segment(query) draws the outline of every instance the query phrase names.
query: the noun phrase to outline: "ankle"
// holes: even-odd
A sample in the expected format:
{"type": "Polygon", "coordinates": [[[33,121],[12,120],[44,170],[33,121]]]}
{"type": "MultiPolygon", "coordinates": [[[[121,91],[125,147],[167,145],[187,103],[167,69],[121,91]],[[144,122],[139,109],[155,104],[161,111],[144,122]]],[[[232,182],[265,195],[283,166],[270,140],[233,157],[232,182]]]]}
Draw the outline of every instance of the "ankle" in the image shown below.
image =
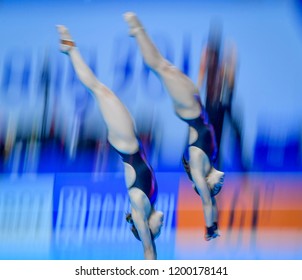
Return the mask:
{"type": "Polygon", "coordinates": [[[136,37],[135,36],[142,31],[144,31],[144,28],[142,26],[138,26],[136,27],[132,27],[129,32],[130,36],[136,37]]]}
{"type": "Polygon", "coordinates": [[[74,42],[75,41],[64,39],[62,39],[61,42],[61,44],[67,46],[71,47],[75,47],[76,46],[74,42]]]}

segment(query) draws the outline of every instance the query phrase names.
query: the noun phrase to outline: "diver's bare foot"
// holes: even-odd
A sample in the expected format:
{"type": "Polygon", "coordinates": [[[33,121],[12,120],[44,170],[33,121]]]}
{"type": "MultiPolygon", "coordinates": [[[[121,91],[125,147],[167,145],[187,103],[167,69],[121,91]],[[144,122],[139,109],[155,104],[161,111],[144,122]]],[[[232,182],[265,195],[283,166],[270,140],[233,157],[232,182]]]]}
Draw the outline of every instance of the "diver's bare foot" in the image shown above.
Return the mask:
{"type": "Polygon", "coordinates": [[[144,29],[142,25],[138,19],[135,13],[131,12],[128,12],[123,15],[125,20],[128,24],[130,29],[129,32],[130,36],[134,36],[140,31],[144,29]]]}

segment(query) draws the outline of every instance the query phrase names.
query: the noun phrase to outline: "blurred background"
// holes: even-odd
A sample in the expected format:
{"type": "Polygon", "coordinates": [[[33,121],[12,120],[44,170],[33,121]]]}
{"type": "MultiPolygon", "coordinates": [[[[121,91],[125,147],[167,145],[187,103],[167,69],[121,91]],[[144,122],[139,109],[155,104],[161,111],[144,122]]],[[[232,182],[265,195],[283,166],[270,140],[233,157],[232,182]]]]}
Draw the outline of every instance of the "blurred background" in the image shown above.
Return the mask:
{"type": "MultiPolygon", "coordinates": [[[[142,259],[141,245],[133,238],[123,217],[129,206],[123,175],[123,168],[120,158],[108,145],[105,125],[95,101],[78,80],[67,57],[59,51],[59,41],[55,26],[59,24],[66,25],[85,59],[98,78],[116,93],[131,113],[151,164],[157,174],[159,186],[158,208],[163,210],[166,216],[164,229],[157,242],[159,259],[302,259],[302,112],[301,108],[302,96],[301,70],[302,58],[302,1],[245,0],[209,1],[156,0],[150,1],[128,0],[45,0],[41,1],[1,0],[0,5],[0,141],[0,259],[142,259]],[[201,204],[191,187],[181,165],[181,158],[187,139],[187,126],[175,116],[169,96],[160,81],[145,65],[134,40],[128,36],[128,28],[121,15],[132,10],[139,16],[147,31],[163,55],[197,83],[201,54],[207,43],[211,22],[221,22],[223,46],[230,44],[236,47],[237,58],[232,105],[232,119],[224,118],[219,158],[220,168],[226,172],[225,186],[218,198],[222,237],[207,244],[203,239],[204,225],[201,204]]],[[[200,87],[202,99],[206,88],[200,87]]]]}

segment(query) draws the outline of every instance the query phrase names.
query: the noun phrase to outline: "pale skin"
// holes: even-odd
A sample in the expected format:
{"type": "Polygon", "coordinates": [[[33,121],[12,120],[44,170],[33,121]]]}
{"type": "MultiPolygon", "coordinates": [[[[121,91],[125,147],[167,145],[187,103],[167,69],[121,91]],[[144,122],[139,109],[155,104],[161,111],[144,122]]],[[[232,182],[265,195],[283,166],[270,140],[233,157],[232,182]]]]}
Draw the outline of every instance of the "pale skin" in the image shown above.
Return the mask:
{"type": "MultiPolygon", "coordinates": [[[[78,77],[83,84],[95,97],[108,131],[108,140],[113,147],[117,150],[127,154],[133,154],[139,150],[139,144],[136,136],[134,123],[129,112],[113,92],[109,89],[96,78],[94,74],[84,61],[69,32],[65,26],[59,25],[57,29],[60,39],[60,50],[68,55],[78,77]]],[[[163,221],[163,213],[154,209],[145,193],[139,189],[132,186],[136,178],[136,173],[131,165],[124,163],[125,180],[130,200],[132,217],[134,223],[142,242],[145,259],[157,259],[156,247],[151,235],[150,230],[156,238],[160,233],[163,221]]]]}
{"type": "MultiPolygon", "coordinates": [[[[175,112],[180,118],[187,119],[194,119],[200,115],[202,108],[193,95],[198,94],[198,89],[190,79],[165,59],[161,55],[149,37],[141,23],[134,13],[129,12],[123,15],[125,20],[128,24],[130,29],[130,34],[135,38],[145,62],[151,69],[159,75],[165,85],[172,100],[175,112]]],[[[207,227],[211,227],[217,220],[218,212],[215,198],[210,195],[209,185],[219,183],[223,184],[223,173],[214,169],[211,164],[207,155],[199,148],[192,146],[189,149],[189,161],[192,177],[202,201],[205,223],[207,227]]],[[[197,133],[194,129],[190,127],[189,132],[189,144],[196,141],[197,133]]]]}

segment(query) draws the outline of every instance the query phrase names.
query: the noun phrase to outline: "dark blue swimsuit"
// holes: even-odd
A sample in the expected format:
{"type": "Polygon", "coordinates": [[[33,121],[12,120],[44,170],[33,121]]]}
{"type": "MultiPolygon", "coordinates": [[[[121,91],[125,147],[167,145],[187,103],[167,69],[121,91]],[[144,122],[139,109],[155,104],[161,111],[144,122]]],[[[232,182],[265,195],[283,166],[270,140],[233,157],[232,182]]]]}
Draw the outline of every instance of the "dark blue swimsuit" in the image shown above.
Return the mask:
{"type": "MultiPolygon", "coordinates": [[[[197,97],[202,109],[201,115],[194,119],[186,119],[180,118],[184,121],[191,127],[195,129],[198,135],[197,139],[193,143],[188,145],[183,155],[182,162],[184,166],[186,172],[190,180],[194,182],[191,174],[189,162],[189,147],[194,146],[202,150],[208,157],[211,164],[216,160],[217,152],[217,147],[216,143],[214,130],[212,126],[207,119],[207,115],[204,109],[201,104],[200,99],[197,97]]],[[[195,185],[194,183],[194,189],[198,195],[200,195],[195,185]]],[[[212,194],[211,190],[211,197],[217,194],[212,194]]]]}
{"type": "MultiPolygon", "coordinates": [[[[197,132],[198,136],[196,140],[192,144],[188,144],[188,145],[185,152],[185,158],[188,158],[188,150],[190,146],[194,146],[200,149],[205,152],[209,159],[212,164],[215,161],[217,153],[217,147],[216,143],[214,130],[212,126],[208,121],[206,112],[205,111],[203,107],[202,110],[201,115],[194,119],[188,119],[180,118],[184,121],[191,127],[195,129],[197,132]]],[[[198,101],[200,102],[199,98],[198,101]]]]}
{"type": "Polygon", "coordinates": [[[154,173],[151,167],[148,163],[142,148],[140,147],[136,153],[132,154],[126,154],[121,152],[117,150],[122,158],[123,162],[127,163],[134,168],[136,174],[136,178],[134,184],[129,188],[135,187],[143,191],[149,199],[152,206],[153,206],[156,200],[158,191],[157,183],[155,177],[154,173]]]}

